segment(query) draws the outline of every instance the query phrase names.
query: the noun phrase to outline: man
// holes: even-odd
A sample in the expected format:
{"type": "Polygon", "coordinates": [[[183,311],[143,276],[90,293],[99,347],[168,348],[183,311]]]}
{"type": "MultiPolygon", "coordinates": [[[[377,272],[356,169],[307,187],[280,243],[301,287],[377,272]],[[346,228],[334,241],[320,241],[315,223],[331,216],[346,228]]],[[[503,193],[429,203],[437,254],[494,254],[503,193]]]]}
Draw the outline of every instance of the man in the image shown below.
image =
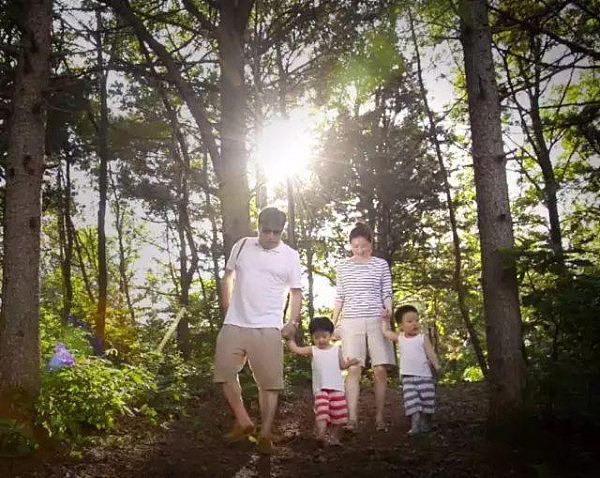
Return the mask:
{"type": "Polygon", "coordinates": [[[223,300],[226,313],[224,324],[217,338],[215,362],[215,383],[222,383],[225,396],[234,414],[235,424],[228,437],[231,441],[243,439],[254,431],[254,425],[243,404],[238,375],[247,359],[258,387],[261,418],[261,426],[258,438],[258,451],[270,455],[273,451],[271,432],[277,406],[278,394],[283,387],[283,345],[280,337],[294,334],[299,322],[302,299],[301,284],[301,268],[298,253],[280,240],[287,216],[273,206],[262,210],[258,220],[258,236],[243,238],[234,245],[227,263],[223,283],[223,300]],[[283,329],[283,312],[288,289],[290,293],[290,320],[283,329]]]}

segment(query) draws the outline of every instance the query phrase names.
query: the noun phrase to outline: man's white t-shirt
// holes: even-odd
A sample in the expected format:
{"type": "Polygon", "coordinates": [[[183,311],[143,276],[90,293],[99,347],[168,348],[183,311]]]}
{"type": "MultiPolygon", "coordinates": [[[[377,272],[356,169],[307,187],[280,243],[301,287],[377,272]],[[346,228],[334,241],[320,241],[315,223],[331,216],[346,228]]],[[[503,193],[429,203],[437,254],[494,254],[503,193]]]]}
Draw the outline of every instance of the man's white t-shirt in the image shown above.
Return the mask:
{"type": "Polygon", "coordinates": [[[301,267],[298,252],[282,242],[276,247],[272,249],[264,249],[260,244],[257,237],[247,237],[239,240],[233,247],[225,269],[235,271],[235,283],[231,301],[225,319],[225,324],[251,328],[276,328],[281,329],[283,325],[283,312],[287,293],[289,289],[301,288],[301,267]]]}

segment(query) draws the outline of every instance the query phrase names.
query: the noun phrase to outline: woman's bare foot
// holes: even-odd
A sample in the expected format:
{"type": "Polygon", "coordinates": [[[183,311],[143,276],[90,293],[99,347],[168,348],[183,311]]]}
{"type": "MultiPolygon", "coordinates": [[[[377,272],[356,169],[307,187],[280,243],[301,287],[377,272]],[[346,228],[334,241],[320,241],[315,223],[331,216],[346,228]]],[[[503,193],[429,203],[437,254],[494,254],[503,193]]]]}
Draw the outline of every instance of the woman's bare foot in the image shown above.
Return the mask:
{"type": "Polygon", "coordinates": [[[351,433],[356,433],[358,428],[358,425],[357,420],[348,420],[346,424],[343,427],[344,430],[351,433]]]}

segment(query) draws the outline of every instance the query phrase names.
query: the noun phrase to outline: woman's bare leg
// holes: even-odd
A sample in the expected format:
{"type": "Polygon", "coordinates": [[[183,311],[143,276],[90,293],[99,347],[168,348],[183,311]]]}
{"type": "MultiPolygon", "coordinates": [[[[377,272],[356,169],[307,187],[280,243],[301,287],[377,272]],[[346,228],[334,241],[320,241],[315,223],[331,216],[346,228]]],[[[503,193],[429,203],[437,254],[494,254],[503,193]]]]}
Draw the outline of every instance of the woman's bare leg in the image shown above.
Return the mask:
{"type": "Polygon", "coordinates": [[[345,387],[346,399],[348,407],[348,419],[350,424],[356,424],[358,418],[357,415],[360,389],[361,365],[350,366],[345,382],[345,387]]]}
{"type": "Polygon", "coordinates": [[[375,420],[376,424],[384,424],[384,413],[385,401],[387,386],[387,371],[385,365],[379,365],[374,367],[374,387],[375,397],[376,413],[375,420]]]}

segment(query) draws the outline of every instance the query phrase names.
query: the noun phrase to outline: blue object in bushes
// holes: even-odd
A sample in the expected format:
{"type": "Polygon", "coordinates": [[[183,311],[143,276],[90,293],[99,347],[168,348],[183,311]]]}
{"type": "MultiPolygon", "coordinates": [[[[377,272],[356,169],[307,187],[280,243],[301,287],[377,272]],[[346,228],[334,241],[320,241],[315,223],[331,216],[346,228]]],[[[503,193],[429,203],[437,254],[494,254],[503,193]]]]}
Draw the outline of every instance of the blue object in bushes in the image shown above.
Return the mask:
{"type": "Polygon", "coordinates": [[[63,344],[60,343],[55,346],[55,352],[48,364],[47,368],[49,371],[53,371],[61,369],[65,367],[71,367],[74,365],[74,361],[73,357],[63,344]]]}

